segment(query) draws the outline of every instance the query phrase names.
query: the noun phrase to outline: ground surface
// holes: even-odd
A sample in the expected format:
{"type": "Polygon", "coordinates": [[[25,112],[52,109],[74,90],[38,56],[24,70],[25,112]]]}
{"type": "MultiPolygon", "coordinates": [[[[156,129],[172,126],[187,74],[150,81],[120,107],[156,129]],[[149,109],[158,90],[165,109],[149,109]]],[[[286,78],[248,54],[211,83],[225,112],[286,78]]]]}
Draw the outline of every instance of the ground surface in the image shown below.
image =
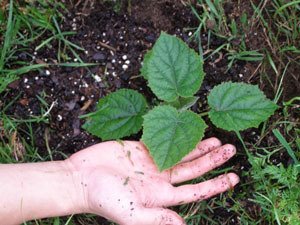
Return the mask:
{"type": "MultiPolygon", "coordinates": [[[[154,1],[132,1],[131,6],[124,4],[120,12],[115,12],[109,3],[70,4],[69,11],[65,16],[65,20],[60,26],[63,31],[75,30],[77,34],[68,39],[86,50],[79,51],[79,55],[84,62],[100,63],[98,65],[85,68],[51,67],[35,72],[31,72],[9,85],[9,90],[1,96],[1,100],[4,105],[14,100],[11,106],[7,109],[6,113],[20,119],[27,119],[35,115],[40,116],[42,111],[52,106],[49,116],[49,123],[33,123],[33,135],[28,135],[25,124],[20,127],[19,135],[29,142],[33,141],[40,155],[47,157],[51,148],[53,159],[60,159],[90,145],[101,142],[80,128],[84,120],[77,118],[81,115],[93,111],[98,99],[120,88],[128,88],[135,89],[144,94],[149,102],[155,101],[143,78],[138,75],[144,55],[153,44],[161,31],[177,35],[198,51],[198,44],[190,39],[193,30],[187,29],[198,27],[198,21],[191,11],[189,7],[183,5],[181,1],[170,1],[166,0],[154,1]],[[41,97],[48,104],[44,105],[37,96],[41,97]]],[[[225,56],[226,51],[222,50],[205,61],[204,68],[206,75],[202,86],[198,93],[199,101],[191,108],[196,112],[206,111],[206,95],[212,87],[224,81],[244,81],[259,85],[269,98],[274,97],[274,91],[270,85],[258,75],[258,62],[235,61],[228,71],[228,60],[225,56]]],[[[210,126],[206,132],[206,137],[216,136],[220,138],[223,143],[233,143],[240,151],[235,158],[222,168],[230,168],[242,177],[241,183],[251,182],[247,176],[243,176],[249,165],[241,144],[235,134],[214,128],[208,120],[210,126]]],[[[211,211],[207,209],[204,213],[210,218],[225,224],[237,224],[239,220],[239,214],[233,211],[228,212],[224,206],[230,206],[234,204],[232,200],[224,198],[223,205],[211,211]]],[[[284,88],[283,99],[287,100],[300,94],[298,66],[292,66],[283,81],[284,88]]],[[[42,49],[36,52],[32,46],[31,55],[21,54],[17,57],[25,61],[44,62],[55,62],[57,55],[56,51],[58,43],[52,43],[52,49],[42,49]]],[[[253,27],[246,38],[246,43],[249,49],[259,49],[268,48],[263,31],[257,27],[253,27]]],[[[254,13],[249,1],[239,1],[238,7],[232,3],[227,3],[224,8],[226,14],[238,19],[245,11],[249,14],[254,13]]],[[[209,43],[207,33],[202,32],[201,36],[203,51],[207,54],[223,44],[225,40],[211,35],[209,43]]],[[[258,206],[246,198],[240,203],[254,220],[260,216],[260,210],[258,206]]],[[[254,144],[261,138],[259,129],[251,129],[241,134],[246,144],[254,144]]],[[[261,140],[259,144],[263,146],[272,146],[276,141],[271,136],[261,140]]],[[[278,162],[288,162],[287,154],[278,154],[272,159],[278,162]]],[[[243,191],[243,187],[237,187],[233,195],[243,191]]],[[[299,119],[299,114],[293,113],[291,120],[299,119]]],[[[138,140],[141,134],[127,138],[138,140]]],[[[81,219],[75,219],[75,224],[82,224],[81,219]]],[[[110,224],[99,219],[99,224],[110,224]]],[[[276,115],[271,120],[276,121],[280,116],[276,115]]],[[[213,206],[214,201],[207,203],[213,206]]],[[[70,59],[71,63],[78,59],[70,59]]]]}

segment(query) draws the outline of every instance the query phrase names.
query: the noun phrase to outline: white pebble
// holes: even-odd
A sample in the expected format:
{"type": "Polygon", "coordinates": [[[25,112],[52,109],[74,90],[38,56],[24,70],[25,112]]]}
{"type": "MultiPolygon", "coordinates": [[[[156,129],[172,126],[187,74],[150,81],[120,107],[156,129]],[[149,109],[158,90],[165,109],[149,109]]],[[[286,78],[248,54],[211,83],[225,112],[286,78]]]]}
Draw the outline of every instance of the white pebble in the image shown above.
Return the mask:
{"type": "Polygon", "coordinates": [[[74,90],[70,93],[75,94],[75,91],[74,90]]]}
{"type": "Polygon", "coordinates": [[[24,83],[27,83],[28,81],[28,79],[26,77],[24,80],[24,83]]]}
{"type": "Polygon", "coordinates": [[[88,51],[86,49],[85,52],[86,56],[88,53],[88,51]]]}
{"type": "Polygon", "coordinates": [[[192,32],[190,31],[188,34],[188,36],[192,36],[192,32]]]}
{"type": "Polygon", "coordinates": [[[125,65],[122,65],[123,70],[127,70],[128,69],[128,65],[124,64],[125,65]]]}
{"type": "Polygon", "coordinates": [[[85,100],[85,96],[82,96],[80,100],[83,101],[85,100]]]}
{"type": "Polygon", "coordinates": [[[243,74],[239,74],[239,77],[242,78],[243,76],[243,74]]]}
{"type": "Polygon", "coordinates": [[[95,47],[98,49],[100,49],[100,46],[95,47]]]}
{"type": "Polygon", "coordinates": [[[36,75],[35,80],[39,80],[39,77],[37,76],[36,75]]]}
{"type": "Polygon", "coordinates": [[[97,82],[101,82],[102,80],[100,76],[96,75],[95,74],[94,78],[96,81],[97,82]]]}
{"type": "Polygon", "coordinates": [[[77,62],[79,60],[76,58],[74,58],[74,62],[77,62]]]}
{"type": "Polygon", "coordinates": [[[127,59],[127,55],[123,55],[122,58],[124,60],[126,60],[127,59]]]}
{"type": "Polygon", "coordinates": [[[62,116],[60,115],[58,115],[57,118],[58,121],[62,121],[62,116]]]}
{"type": "Polygon", "coordinates": [[[31,87],[28,85],[25,87],[28,89],[31,87]]]}
{"type": "Polygon", "coordinates": [[[45,73],[46,75],[50,75],[50,71],[48,70],[46,70],[45,73]]]}
{"type": "Polygon", "coordinates": [[[116,60],[114,59],[113,58],[111,62],[113,63],[116,63],[116,60]]]}
{"type": "Polygon", "coordinates": [[[125,62],[128,66],[130,64],[130,60],[126,60],[125,62]]]}
{"type": "Polygon", "coordinates": [[[115,78],[117,76],[116,72],[113,72],[112,74],[115,78]]]}

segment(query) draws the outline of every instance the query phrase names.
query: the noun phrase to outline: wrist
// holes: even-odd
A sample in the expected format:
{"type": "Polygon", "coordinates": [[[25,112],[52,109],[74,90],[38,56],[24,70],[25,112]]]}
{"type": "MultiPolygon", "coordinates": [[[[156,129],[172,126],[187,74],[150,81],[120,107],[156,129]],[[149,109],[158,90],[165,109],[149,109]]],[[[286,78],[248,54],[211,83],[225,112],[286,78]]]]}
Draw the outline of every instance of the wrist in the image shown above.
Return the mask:
{"type": "Polygon", "coordinates": [[[63,161],[62,162],[65,169],[66,167],[67,174],[69,174],[71,181],[68,186],[69,186],[72,194],[72,206],[73,214],[88,213],[89,213],[89,208],[87,200],[87,184],[84,178],[84,175],[81,170],[76,167],[70,158],[63,161]]]}
{"type": "Polygon", "coordinates": [[[24,222],[29,220],[38,219],[49,217],[63,216],[85,212],[85,203],[83,193],[80,189],[80,174],[77,170],[73,170],[67,161],[55,161],[53,162],[15,164],[0,164],[0,176],[1,186],[0,188],[1,202],[2,207],[0,211],[1,224],[15,224],[24,222]],[[11,215],[15,215],[12,219],[11,215]]]}

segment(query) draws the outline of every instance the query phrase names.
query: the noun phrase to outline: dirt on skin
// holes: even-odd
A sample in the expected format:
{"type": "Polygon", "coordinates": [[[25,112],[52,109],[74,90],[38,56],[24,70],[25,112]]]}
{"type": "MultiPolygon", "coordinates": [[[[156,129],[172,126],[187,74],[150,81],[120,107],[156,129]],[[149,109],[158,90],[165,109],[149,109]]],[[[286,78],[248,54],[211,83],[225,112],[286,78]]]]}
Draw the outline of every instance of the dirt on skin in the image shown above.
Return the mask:
{"type": "MultiPolygon", "coordinates": [[[[69,39],[86,50],[78,53],[84,62],[98,63],[99,65],[87,68],[51,67],[35,72],[30,72],[10,85],[8,91],[0,97],[5,106],[9,102],[14,101],[6,113],[20,119],[24,119],[40,115],[51,107],[48,123],[33,124],[33,134],[34,140],[30,140],[26,125],[19,126],[19,135],[27,141],[33,141],[40,155],[48,155],[46,144],[48,144],[53,153],[54,159],[61,159],[79,150],[101,141],[80,128],[85,121],[78,116],[94,111],[98,99],[120,88],[129,88],[137,90],[145,95],[149,103],[156,101],[139,72],[144,55],[153,45],[162,30],[181,38],[197,51],[198,47],[196,43],[190,40],[192,32],[186,28],[194,28],[198,26],[198,21],[188,6],[184,6],[181,1],[170,1],[166,0],[154,1],[147,0],[143,1],[133,0],[130,6],[124,4],[120,12],[115,12],[110,4],[89,1],[70,4],[70,8],[61,26],[62,31],[74,30],[78,33],[69,39]],[[38,97],[42,98],[48,104],[47,108],[38,97]]],[[[234,63],[231,69],[227,71],[228,59],[227,61],[226,52],[222,51],[205,61],[204,69],[206,74],[203,84],[197,95],[201,98],[191,109],[196,112],[201,112],[207,110],[206,97],[208,92],[216,85],[224,81],[249,81],[260,84],[255,73],[258,63],[252,63],[240,61],[234,63]]],[[[33,45],[31,54],[20,54],[19,59],[38,63],[45,62],[56,62],[58,43],[52,42],[52,49],[45,49],[35,52],[33,45]]],[[[220,138],[223,143],[232,143],[242,150],[242,146],[234,134],[216,128],[207,120],[209,127],[206,132],[206,137],[216,136],[220,138]]],[[[238,215],[224,208],[220,208],[213,214],[207,210],[207,216],[228,224],[235,224],[239,222],[238,215]]],[[[235,172],[239,174],[249,167],[245,154],[240,154],[224,166],[233,166],[235,172]]],[[[202,32],[201,37],[203,51],[213,50],[223,44],[224,40],[214,36],[210,37],[209,50],[207,33],[202,32]]],[[[233,3],[228,3],[225,8],[227,14],[237,18],[242,15],[244,8],[249,10],[249,3],[245,3],[248,7],[244,7],[238,12],[233,3]]],[[[286,79],[284,85],[288,85],[285,94],[286,99],[294,95],[299,85],[286,79]]],[[[253,143],[259,138],[257,129],[251,129],[243,133],[246,142],[253,143]]],[[[264,37],[259,34],[254,37],[249,34],[248,41],[253,49],[257,49],[264,37]],[[250,41],[257,38],[257,42],[250,41]]],[[[259,215],[257,206],[245,199],[244,206],[248,208],[249,214],[255,218],[259,215]]],[[[140,134],[126,138],[138,141],[140,134]]],[[[275,96],[261,83],[262,88],[268,91],[267,96],[275,96]]],[[[99,224],[111,224],[99,218],[99,224]]],[[[68,62],[76,62],[73,56],[68,62]]],[[[234,204],[228,200],[227,206],[234,204]]],[[[236,192],[240,191],[238,186],[236,192]]],[[[73,55],[68,51],[69,56],[73,55]]],[[[82,224],[79,220],[77,224],[82,224]]]]}

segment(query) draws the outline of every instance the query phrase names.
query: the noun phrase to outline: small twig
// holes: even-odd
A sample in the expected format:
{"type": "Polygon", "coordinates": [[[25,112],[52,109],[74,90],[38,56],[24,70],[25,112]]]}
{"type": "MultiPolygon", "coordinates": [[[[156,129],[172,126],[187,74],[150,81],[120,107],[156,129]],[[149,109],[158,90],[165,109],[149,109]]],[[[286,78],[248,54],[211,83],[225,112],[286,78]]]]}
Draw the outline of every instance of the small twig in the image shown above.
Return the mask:
{"type": "Polygon", "coordinates": [[[100,41],[99,40],[98,44],[103,47],[111,50],[115,52],[117,51],[116,48],[113,47],[108,45],[109,44],[104,43],[100,41]]]}
{"type": "Polygon", "coordinates": [[[57,102],[55,99],[54,103],[53,101],[49,109],[44,113],[42,117],[46,117],[51,111],[53,107],[57,104],[57,102]]]}
{"type": "Polygon", "coordinates": [[[248,79],[247,82],[249,82],[255,75],[261,66],[262,65],[262,61],[257,67],[255,70],[248,79]]]}

